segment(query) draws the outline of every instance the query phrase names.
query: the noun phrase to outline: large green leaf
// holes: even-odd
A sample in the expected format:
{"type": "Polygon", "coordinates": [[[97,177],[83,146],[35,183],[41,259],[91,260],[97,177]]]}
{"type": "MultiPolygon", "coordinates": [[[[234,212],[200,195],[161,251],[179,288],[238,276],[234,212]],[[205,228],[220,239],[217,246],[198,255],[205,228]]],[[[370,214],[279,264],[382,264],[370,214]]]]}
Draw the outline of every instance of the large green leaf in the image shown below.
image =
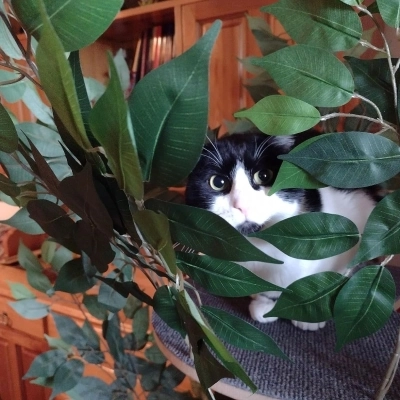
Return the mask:
{"type": "Polygon", "coordinates": [[[377,0],[378,8],[379,6],[379,11],[384,21],[390,26],[397,28],[400,26],[400,4],[398,0],[377,0]]]}
{"type": "Polygon", "coordinates": [[[303,43],[335,51],[348,49],[356,45],[361,38],[362,30],[361,22],[356,12],[350,7],[337,1],[329,0],[279,0],[278,2],[261,8],[262,12],[267,12],[273,15],[280,21],[287,32],[296,43],[303,43]]]}
{"type": "Polygon", "coordinates": [[[360,238],[360,235],[356,226],[352,221],[342,216],[320,212],[312,212],[288,218],[278,222],[266,229],[250,235],[262,239],[270,243],[289,256],[300,259],[315,260],[326,258],[345,252],[357,244],[360,238]]]}
{"type": "Polygon", "coordinates": [[[74,358],[72,358],[65,363],[59,366],[56,371],[54,375],[53,388],[50,400],[54,399],[56,395],[64,392],[73,388],[77,385],[83,374],[84,368],[84,364],[82,360],[74,358]]]}
{"type": "Polygon", "coordinates": [[[285,40],[273,34],[270,27],[264,18],[258,17],[253,17],[249,15],[246,15],[249,27],[253,35],[257,42],[257,44],[260,49],[262,55],[266,55],[271,53],[280,49],[288,46],[288,42],[285,40]]]}
{"type": "Polygon", "coordinates": [[[282,135],[299,133],[308,129],[316,125],[320,119],[320,113],[316,108],[303,101],[288,96],[272,95],[261,100],[247,110],[237,112],[233,115],[238,118],[247,118],[252,122],[263,132],[272,135],[282,135]]]}
{"type": "MultiPolygon", "coordinates": [[[[66,51],[78,50],[94,42],[110,25],[123,4],[123,0],[109,0],[105,1],[81,0],[42,0],[45,6],[51,22],[54,26],[56,30],[56,34],[59,36],[66,51]]],[[[12,0],[12,5],[18,17],[22,22],[27,31],[39,40],[43,34],[43,22],[40,16],[40,9],[38,5],[38,0],[12,0]]]]}
{"type": "MultiPolygon", "coordinates": [[[[253,394],[257,388],[237,361],[214,333],[193,301],[186,292],[179,292],[179,303],[183,308],[197,323],[203,332],[203,336],[206,341],[211,347],[217,356],[221,361],[224,367],[245,383],[252,390],[253,394]]],[[[198,351],[195,347],[192,351],[198,353],[198,351]]],[[[199,345],[199,340],[197,340],[197,348],[199,345]]],[[[191,342],[192,346],[196,344],[191,342]]]]}
{"type": "Polygon", "coordinates": [[[155,250],[159,251],[167,264],[171,273],[175,275],[176,273],[175,254],[172,243],[170,234],[168,217],[150,210],[142,210],[144,211],[139,211],[134,214],[134,220],[145,239],[155,250]]]}
{"type": "Polygon", "coordinates": [[[138,200],[142,199],[143,193],[142,175],[137,154],[135,140],[128,126],[128,109],[124,97],[116,70],[111,56],[109,55],[109,65],[111,74],[109,83],[105,92],[95,105],[90,114],[89,120],[91,129],[95,137],[103,147],[107,155],[108,163],[118,182],[120,187],[128,194],[133,196],[138,200]]]}
{"type": "Polygon", "coordinates": [[[35,358],[31,364],[28,371],[26,373],[23,378],[24,379],[35,377],[52,377],[60,365],[64,364],[67,360],[68,353],[64,350],[58,349],[53,349],[42,353],[35,358]]]}
{"type": "Polygon", "coordinates": [[[397,190],[382,199],[373,210],[366,224],[358,252],[352,261],[352,265],[356,265],[363,261],[370,260],[376,257],[380,256],[400,253],[400,190],[397,190]]]}
{"type": "Polygon", "coordinates": [[[334,302],[339,291],[346,282],[349,279],[338,273],[332,272],[323,272],[302,278],[289,285],[287,289],[278,299],[274,307],[266,316],[269,317],[278,317],[300,321],[316,323],[317,322],[323,322],[329,320],[332,316],[334,302]]]}
{"type": "Polygon", "coordinates": [[[220,217],[206,210],[184,205],[169,203],[153,199],[146,201],[146,207],[155,211],[161,212],[167,216],[170,222],[171,235],[174,240],[184,245],[213,257],[234,261],[260,261],[276,263],[280,262],[268,256],[255,247],[242,235],[227,222],[220,217]]]}
{"type": "Polygon", "coordinates": [[[10,116],[4,107],[0,102],[0,150],[7,153],[11,153],[17,150],[18,146],[18,137],[16,129],[12,120],[10,116]]]}
{"type": "MultiPolygon", "coordinates": [[[[327,186],[320,182],[304,170],[294,164],[293,164],[284,160],[279,170],[276,178],[268,194],[271,195],[282,189],[292,188],[316,189],[327,186]]],[[[298,151],[302,149],[314,141],[319,139],[322,136],[318,135],[318,136],[311,138],[304,142],[300,144],[290,151],[290,154],[298,151]]]]}
{"type": "Polygon", "coordinates": [[[395,285],[392,277],[389,271],[381,266],[369,266],[360,270],[347,282],[339,293],[336,300],[334,308],[334,318],[336,329],[337,340],[336,347],[339,350],[346,344],[351,341],[374,333],[381,328],[386,323],[393,311],[393,307],[395,296],[395,285]]]}
{"type": "Polygon", "coordinates": [[[49,21],[48,17],[44,15],[41,38],[37,50],[36,57],[41,83],[53,107],[70,134],[81,147],[86,148],[90,148],[91,146],[86,134],[80,110],[77,94],[75,89],[73,75],[69,64],[65,56],[63,46],[58,38],[54,29],[49,21]]]}
{"type": "Polygon", "coordinates": [[[176,304],[177,299],[178,295],[175,292],[173,288],[164,285],[157,289],[153,299],[154,301],[154,311],[173,329],[178,331],[184,338],[186,334],[183,323],[179,315],[176,304]]]}
{"type": "Polygon", "coordinates": [[[267,291],[282,291],[284,289],[262,279],[239,264],[222,260],[212,258],[208,256],[188,253],[178,253],[177,256],[180,269],[191,277],[195,281],[201,284],[209,293],[227,297],[241,297],[267,291]]]}
{"type": "Polygon", "coordinates": [[[354,90],[354,83],[350,71],[332,54],[328,50],[300,44],[287,47],[261,58],[253,58],[252,63],[267,70],[278,85],[288,95],[297,98],[315,106],[326,107],[340,106],[348,102],[352,97],[354,90]]]}
{"type": "Polygon", "coordinates": [[[17,301],[8,303],[16,312],[24,318],[31,320],[41,319],[48,315],[49,311],[49,305],[39,302],[34,299],[23,299],[17,301]]]}
{"type": "Polygon", "coordinates": [[[246,322],[242,319],[234,316],[222,310],[208,306],[202,306],[201,310],[206,317],[211,326],[214,331],[221,339],[234,346],[243,349],[271,354],[285,359],[289,359],[287,357],[277,345],[274,340],[263,332],[255,327],[251,324],[246,322]]]}
{"type": "MultiPolygon", "coordinates": [[[[376,104],[380,110],[384,120],[394,123],[396,123],[396,111],[394,105],[394,93],[391,74],[387,58],[363,60],[352,57],[345,57],[351,68],[354,77],[355,89],[358,93],[376,104]]],[[[376,115],[376,111],[370,104],[366,103],[367,115],[372,116],[376,115]]]]}
{"type": "Polygon", "coordinates": [[[221,26],[221,22],[216,22],[202,38],[191,48],[180,56],[152,71],[147,75],[135,86],[129,99],[129,106],[141,164],[145,180],[162,186],[166,186],[178,183],[186,177],[196,164],[202,148],[207,130],[208,100],[208,70],[211,50],[221,26]]]}
{"type": "Polygon", "coordinates": [[[17,125],[16,127],[19,139],[29,148],[27,137],[34,143],[36,147],[39,151],[44,157],[64,157],[64,152],[60,144],[61,138],[59,134],[55,131],[43,125],[29,122],[25,122],[17,125]]]}
{"type": "Polygon", "coordinates": [[[37,222],[30,217],[27,208],[21,208],[11,217],[7,220],[0,221],[2,223],[13,227],[25,233],[31,234],[33,235],[40,234],[44,233],[44,231],[37,222]]]}
{"type": "Polygon", "coordinates": [[[304,169],[319,181],[327,185],[342,188],[356,188],[365,187],[381,183],[396,175],[400,170],[400,148],[390,140],[378,135],[362,132],[346,132],[325,135],[298,151],[280,156],[278,157],[304,169]]]}

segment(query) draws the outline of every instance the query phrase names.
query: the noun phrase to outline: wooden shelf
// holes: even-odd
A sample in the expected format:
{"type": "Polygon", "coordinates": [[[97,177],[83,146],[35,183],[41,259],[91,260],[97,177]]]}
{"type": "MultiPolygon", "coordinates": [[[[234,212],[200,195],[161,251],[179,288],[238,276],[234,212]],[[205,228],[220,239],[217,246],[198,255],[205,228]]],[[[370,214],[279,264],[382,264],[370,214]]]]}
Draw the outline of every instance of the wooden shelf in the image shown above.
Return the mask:
{"type": "Polygon", "coordinates": [[[176,9],[186,4],[196,3],[203,0],[167,0],[157,3],[123,10],[118,13],[114,21],[108,29],[102,36],[101,39],[114,42],[128,42],[133,36],[133,34],[152,26],[167,23],[174,22],[174,20],[176,9]]]}

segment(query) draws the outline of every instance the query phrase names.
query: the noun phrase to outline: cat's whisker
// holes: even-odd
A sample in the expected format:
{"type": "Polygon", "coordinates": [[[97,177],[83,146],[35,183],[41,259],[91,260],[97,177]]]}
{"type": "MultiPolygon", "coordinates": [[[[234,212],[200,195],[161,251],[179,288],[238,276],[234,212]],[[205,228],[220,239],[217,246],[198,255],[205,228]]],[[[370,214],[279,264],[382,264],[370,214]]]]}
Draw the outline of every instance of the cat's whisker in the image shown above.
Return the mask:
{"type": "Polygon", "coordinates": [[[219,153],[217,154],[216,154],[208,149],[206,148],[203,149],[209,153],[209,155],[203,154],[205,156],[214,161],[215,164],[220,167],[223,165],[223,161],[219,153]],[[219,158],[218,156],[219,155],[219,158]]]}
{"type": "Polygon", "coordinates": [[[268,143],[271,141],[272,137],[267,137],[256,149],[254,156],[255,159],[258,159],[263,153],[266,150],[270,147],[272,143],[268,143]]]}
{"type": "MultiPolygon", "coordinates": [[[[221,166],[221,162],[220,164],[219,160],[215,159],[215,157],[207,155],[208,154],[203,154],[201,155],[207,158],[215,165],[220,168],[221,166]]],[[[212,155],[214,154],[212,153],[211,153],[212,155]]]]}
{"type": "MultiPolygon", "coordinates": [[[[216,153],[216,157],[220,160],[219,161],[221,165],[223,163],[223,159],[220,153],[216,144],[217,143],[214,143],[208,136],[207,138],[209,141],[211,145],[214,149],[216,153]]],[[[207,148],[206,150],[208,150],[207,148]]]]}

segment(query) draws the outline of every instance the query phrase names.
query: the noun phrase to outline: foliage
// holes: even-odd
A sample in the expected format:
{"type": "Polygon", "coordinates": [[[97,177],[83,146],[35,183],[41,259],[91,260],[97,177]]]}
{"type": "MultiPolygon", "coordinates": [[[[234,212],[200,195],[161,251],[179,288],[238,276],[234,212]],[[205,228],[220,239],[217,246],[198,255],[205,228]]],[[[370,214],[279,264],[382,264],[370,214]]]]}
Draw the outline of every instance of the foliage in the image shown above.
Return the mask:
{"type": "MultiPolygon", "coordinates": [[[[94,317],[103,320],[102,340],[87,320],[82,327],[66,317],[53,314],[61,339],[47,338],[52,349],[36,358],[26,375],[36,383],[54,388],[52,396],[65,391],[80,399],[92,392],[100,398],[111,398],[110,393],[133,393],[138,375],[144,390],[177,399],[172,391],[180,376],[169,366],[153,344],[144,352],[150,363],[126,350],[139,349],[148,342],[148,305],[172,327],[189,338],[199,379],[205,389],[224,377],[236,376],[256,391],[249,376],[227,350],[222,341],[286,358],[274,341],[226,312],[198,306],[188,294],[185,273],[209,291],[220,295],[243,296],[266,290],[284,291],[271,315],[311,322],[333,319],[337,330],[337,347],[380,329],[388,319],[394,303],[393,279],[383,264],[366,268],[349,277],[327,272],[304,278],[285,290],[258,279],[234,261],[262,260],[280,263],[256,249],[221,218],[203,210],[165,201],[174,197],[167,188],[180,185],[196,163],[207,134],[209,56],[221,25],[216,21],[202,39],[182,55],[146,75],[125,98],[116,60],[109,56],[110,81],[105,89],[82,76],[77,50],[96,39],[106,29],[121,6],[122,0],[111,0],[94,8],[90,0],[69,1],[67,7],[50,0],[11,0],[13,12],[1,3],[1,58],[8,71],[0,71],[0,93],[8,102],[23,101],[37,117],[37,123],[18,122],[0,105],[0,161],[6,173],[0,180],[1,199],[21,206],[21,210],[6,223],[31,234],[46,232],[51,238],[41,250],[47,268],[22,244],[19,251],[19,261],[26,270],[30,285],[54,299],[58,291],[70,292],[94,317]],[[85,363],[103,364],[102,342],[112,356],[113,384],[81,376],[85,363]],[[137,269],[143,271],[157,290],[152,298],[134,281],[137,269]],[[29,39],[26,49],[12,32],[10,18],[19,19],[29,39]],[[133,322],[133,334],[120,334],[121,309],[133,322]],[[175,242],[205,255],[182,254],[175,242]],[[42,90],[51,106],[44,105],[36,91],[42,90]],[[57,276],[54,283],[49,277],[48,268],[57,276]],[[15,61],[26,60],[26,71],[15,61]],[[348,302],[356,291],[358,302],[348,302]]],[[[247,110],[238,111],[237,117],[253,123],[265,133],[278,135],[295,134],[320,122],[329,134],[310,139],[286,155],[273,191],[289,187],[313,188],[331,184],[344,189],[387,183],[400,173],[397,138],[400,115],[397,98],[399,61],[392,58],[390,47],[374,12],[380,12],[385,23],[398,29],[400,8],[397,2],[377,1],[371,11],[355,0],[280,0],[261,9],[278,18],[296,44],[273,35],[264,21],[249,18],[249,23],[264,55],[243,60],[243,64],[259,75],[245,84],[257,104],[247,110]],[[372,19],[383,38],[382,49],[362,30],[362,19],[372,19]],[[377,52],[378,59],[360,59],[360,46],[377,52]],[[338,110],[339,106],[355,104],[350,114],[338,110]]],[[[398,190],[378,204],[362,236],[349,220],[321,214],[303,216],[277,224],[258,234],[295,258],[325,258],[352,248],[361,237],[361,247],[351,265],[376,257],[399,253],[399,214],[398,190]]],[[[27,318],[41,318],[51,312],[51,307],[38,301],[26,287],[10,284],[16,300],[11,306],[27,318]]]]}

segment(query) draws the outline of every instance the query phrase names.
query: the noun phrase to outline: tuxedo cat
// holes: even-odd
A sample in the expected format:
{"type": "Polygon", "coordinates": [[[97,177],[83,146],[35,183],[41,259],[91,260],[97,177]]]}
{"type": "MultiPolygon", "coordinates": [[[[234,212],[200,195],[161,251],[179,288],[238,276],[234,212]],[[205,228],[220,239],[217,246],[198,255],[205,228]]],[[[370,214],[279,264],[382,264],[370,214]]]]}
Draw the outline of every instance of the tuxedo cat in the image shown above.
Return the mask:
{"type": "MultiPolygon", "coordinates": [[[[341,190],[330,187],[319,189],[284,189],[268,197],[268,192],[275,179],[282,161],[276,157],[287,152],[303,137],[318,134],[312,131],[294,136],[272,137],[256,131],[253,131],[224,137],[205,146],[197,165],[189,176],[186,191],[186,204],[206,209],[222,217],[244,235],[266,228],[279,221],[302,213],[317,211],[342,215],[353,221],[362,233],[366,221],[376,202],[371,190],[341,190]]],[[[283,264],[274,264],[258,262],[246,262],[241,264],[265,280],[285,288],[298,279],[318,272],[331,271],[343,273],[346,265],[355,254],[356,248],[339,255],[321,260],[301,260],[290,257],[265,241],[255,238],[248,238],[254,245],[267,254],[283,262],[283,264]]],[[[262,316],[272,309],[279,294],[278,292],[266,292],[254,296],[249,307],[250,314],[254,320],[261,322],[271,322],[278,319],[274,317],[266,318],[262,316]]],[[[292,321],[294,325],[306,330],[314,330],[323,327],[325,323],[311,323],[292,321]]]]}

